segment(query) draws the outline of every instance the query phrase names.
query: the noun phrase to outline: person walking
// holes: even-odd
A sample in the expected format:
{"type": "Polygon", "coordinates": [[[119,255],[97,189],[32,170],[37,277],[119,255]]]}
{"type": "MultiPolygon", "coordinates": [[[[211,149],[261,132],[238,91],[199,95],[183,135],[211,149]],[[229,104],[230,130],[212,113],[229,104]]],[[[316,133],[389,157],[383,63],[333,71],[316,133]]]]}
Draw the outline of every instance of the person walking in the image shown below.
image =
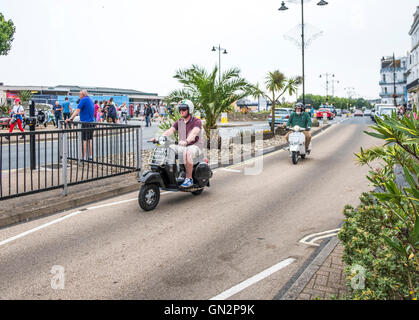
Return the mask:
{"type": "MultiPolygon", "coordinates": [[[[20,100],[21,99],[17,98],[14,100],[15,104],[10,114],[11,114],[9,133],[12,133],[14,128],[17,122],[20,131],[24,133],[24,130],[22,126],[23,121],[24,109],[22,105],[20,104],[20,100]]],[[[20,140],[24,138],[23,134],[20,138],[20,140]]],[[[10,139],[8,136],[4,137],[8,140],[10,139]]]]}
{"type": "Polygon", "coordinates": [[[116,108],[111,98],[107,106],[107,120],[108,122],[117,123],[116,118],[117,120],[117,113],[116,108]]]}
{"type": "MultiPolygon", "coordinates": [[[[65,99],[65,101],[62,106],[63,110],[63,120],[69,119],[71,115],[72,111],[71,105],[67,96],[65,99]]],[[[71,128],[71,124],[69,124],[69,128],[71,128]]]]}
{"type": "Polygon", "coordinates": [[[146,127],[152,126],[151,125],[151,118],[153,113],[152,110],[151,106],[147,104],[144,109],[144,114],[146,122],[146,127]]]}
{"type": "Polygon", "coordinates": [[[59,103],[57,100],[55,103],[55,106],[53,108],[55,119],[55,125],[57,129],[58,127],[58,122],[62,119],[61,115],[62,115],[63,108],[59,103]]]}
{"type": "Polygon", "coordinates": [[[94,104],[92,99],[88,95],[87,90],[80,90],[79,95],[80,101],[76,110],[75,110],[70,118],[65,120],[66,123],[73,121],[74,118],[79,115],[81,124],[82,132],[82,139],[83,143],[82,154],[82,159],[85,159],[87,144],[89,144],[89,155],[88,160],[91,161],[93,160],[93,144],[94,110],[94,104]]]}

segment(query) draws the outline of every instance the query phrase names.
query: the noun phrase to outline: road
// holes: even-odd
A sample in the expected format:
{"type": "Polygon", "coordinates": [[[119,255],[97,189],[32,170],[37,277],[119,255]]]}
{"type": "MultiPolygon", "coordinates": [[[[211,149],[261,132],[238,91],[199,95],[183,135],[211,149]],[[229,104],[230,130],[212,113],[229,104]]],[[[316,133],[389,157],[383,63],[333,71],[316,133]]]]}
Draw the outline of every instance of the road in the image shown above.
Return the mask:
{"type": "MultiPolygon", "coordinates": [[[[16,144],[16,138],[13,138],[10,147],[10,161],[9,158],[9,146],[6,140],[3,139],[4,144],[0,147],[1,151],[0,154],[1,170],[9,170],[9,160],[10,162],[10,169],[30,167],[30,154],[29,137],[27,137],[26,147],[26,151],[23,143],[16,144]],[[26,158],[25,160],[24,154],[26,154],[26,158]]],[[[46,164],[57,163],[58,159],[58,143],[56,140],[52,142],[50,141],[46,144],[42,143],[39,145],[40,161],[41,166],[46,164]]],[[[220,128],[220,135],[224,137],[232,137],[236,135],[241,131],[252,130],[266,130],[270,129],[269,125],[265,122],[257,121],[252,122],[246,122],[251,125],[230,128],[226,127],[220,128]]],[[[154,145],[147,142],[152,138],[157,136],[162,133],[157,123],[153,123],[153,127],[147,127],[143,126],[143,130],[142,143],[143,149],[150,149],[154,148],[154,145]]],[[[133,120],[135,121],[128,121],[128,124],[139,125],[139,124],[144,125],[143,121],[133,120]]],[[[338,117],[328,123],[333,123],[342,119],[338,117]]],[[[94,154],[96,154],[96,144],[94,144],[94,154]]],[[[38,152],[38,144],[36,144],[36,152],[38,152]]],[[[101,149],[98,154],[103,155],[101,149]]],[[[103,156],[107,155],[105,150],[103,156]]],[[[98,145],[100,146],[101,144],[100,140],[98,145]]]]}
{"type": "Polygon", "coordinates": [[[356,165],[353,153],[364,147],[376,145],[379,141],[363,133],[371,123],[369,118],[351,118],[333,126],[313,139],[313,151],[308,158],[294,166],[285,150],[273,153],[263,157],[263,171],[258,175],[243,175],[243,168],[252,164],[234,166],[234,170],[216,169],[210,188],[197,197],[182,193],[163,193],[158,207],[152,212],[143,212],[138,205],[136,192],[84,207],[2,229],[0,235],[0,299],[211,299],[242,283],[239,289],[222,297],[232,299],[272,299],[282,287],[303,264],[316,248],[298,242],[306,235],[336,228],[343,222],[342,210],[345,204],[358,205],[361,192],[369,190],[366,174],[368,169],[356,165]],[[63,268],[65,280],[64,289],[52,289],[51,282],[54,276],[51,271],[55,265],[63,268]],[[269,268],[282,262],[282,267],[269,272],[269,268]],[[256,275],[260,275],[258,283],[249,282],[256,275]]]}

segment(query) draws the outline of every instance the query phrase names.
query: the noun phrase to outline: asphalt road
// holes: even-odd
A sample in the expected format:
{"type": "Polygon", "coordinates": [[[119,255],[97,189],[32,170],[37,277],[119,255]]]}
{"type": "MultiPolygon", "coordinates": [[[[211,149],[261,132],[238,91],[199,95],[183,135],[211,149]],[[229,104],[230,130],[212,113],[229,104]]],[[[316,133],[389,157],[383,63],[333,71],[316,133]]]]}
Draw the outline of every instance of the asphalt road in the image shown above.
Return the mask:
{"type": "Polygon", "coordinates": [[[272,299],[316,248],[298,242],[306,235],[336,228],[343,220],[342,210],[345,204],[357,205],[360,193],[369,190],[366,174],[368,169],[356,165],[353,153],[364,147],[375,146],[379,141],[362,133],[371,123],[369,118],[351,118],[333,126],[313,139],[313,151],[307,159],[293,165],[287,152],[281,151],[264,156],[262,172],[258,175],[244,175],[242,169],[250,164],[236,166],[230,170],[217,169],[211,182],[211,187],[198,196],[182,193],[163,193],[157,210],[147,213],[142,211],[137,204],[137,193],[132,193],[102,202],[0,230],[0,299],[210,299],[241,283],[243,285],[229,299],[272,299]],[[62,270],[65,281],[53,282],[56,276],[50,270],[62,270]],[[263,272],[281,262],[285,263],[279,271],[263,272]],[[265,275],[256,283],[245,281],[259,274],[265,275]]]}
{"type": "MultiPolygon", "coordinates": [[[[9,143],[3,138],[3,144],[0,148],[0,158],[1,170],[6,170],[20,168],[30,168],[30,151],[29,136],[26,140],[26,151],[25,148],[25,143],[20,143],[16,144],[16,139],[15,137],[11,140],[9,153],[9,143]]],[[[46,145],[45,143],[36,144],[36,159],[38,159],[38,147],[40,155],[39,160],[41,166],[59,162],[58,161],[58,141],[54,140],[53,142],[49,141],[46,145]]],[[[128,121],[128,124],[139,125],[143,125],[142,132],[142,145],[143,149],[153,149],[155,145],[147,142],[152,138],[160,135],[163,131],[158,128],[158,123],[153,123],[152,127],[145,127],[144,121],[132,120],[134,121],[128,121]]],[[[236,135],[241,131],[252,130],[266,130],[270,128],[267,122],[256,121],[252,122],[246,122],[251,125],[227,128],[229,127],[224,127],[220,128],[220,135],[224,137],[232,137],[236,135]]],[[[328,123],[334,123],[342,119],[338,117],[328,123]]],[[[93,144],[94,154],[97,154],[96,149],[96,143],[93,144]]],[[[103,151],[103,155],[106,156],[106,151],[103,151]]],[[[101,139],[99,139],[99,147],[101,144],[101,139]]],[[[98,154],[102,155],[101,149],[98,154]]],[[[232,122],[232,125],[237,124],[232,122]]]]}

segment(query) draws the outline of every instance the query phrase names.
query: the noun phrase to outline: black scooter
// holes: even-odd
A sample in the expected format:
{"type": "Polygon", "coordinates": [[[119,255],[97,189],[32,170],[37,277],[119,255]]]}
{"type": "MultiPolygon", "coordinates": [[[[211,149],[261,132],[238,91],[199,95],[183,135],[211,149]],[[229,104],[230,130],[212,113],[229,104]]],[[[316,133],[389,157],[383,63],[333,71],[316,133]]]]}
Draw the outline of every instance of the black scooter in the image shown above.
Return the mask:
{"type": "Polygon", "coordinates": [[[157,142],[152,142],[157,144],[152,153],[149,162],[151,170],[140,176],[139,180],[142,184],[139,193],[138,199],[140,207],[146,211],[154,210],[158,204],[160,199],[160,189],[167,191],[176,191],[189,192],[196,196],[201,194],[205,187],[211,186],[209,181],[213,174],[212,170],[204,160],[203,154],[197,159],[194,165],[192,178],[194,182],[193,186],[189,188],[182,188],[181,184],[185,181],[186,171],[184,164],[178,164],[178,155],[169,147],[172,143],[165,136],[161,136],[157,142]]]}

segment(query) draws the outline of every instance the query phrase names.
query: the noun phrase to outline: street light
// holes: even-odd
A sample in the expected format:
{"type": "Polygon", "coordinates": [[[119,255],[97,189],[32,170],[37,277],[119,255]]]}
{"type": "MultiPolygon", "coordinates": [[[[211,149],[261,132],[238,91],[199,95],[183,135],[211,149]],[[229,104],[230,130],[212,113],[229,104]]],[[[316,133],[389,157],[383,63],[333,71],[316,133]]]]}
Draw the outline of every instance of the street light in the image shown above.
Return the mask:
{"type": "Polygon", "coordinates": [[[223,53],[224,54],[228,54],[227,50],[223,48],[222,49],[220,45],[217,47],[213,46],[212,50],[210,50],[214,52],[218,50],[219,52],[219,82],[221,82],[221,51],[224,50],[223,53]]]}
{"type": "Polygon", "coordinates": [[[325,73],[327,74],[322,74],[318,77],[322,78],[324,75],[326,78],[326,99],[328,99],[328,94],[329,80],[329,76],[332,76],[334,79],[335,75],[333,74],[325,73]]]}
{"type": "MultiPolygon", "coordinates": [[[[305,47],[304,32],[304,0],[301,0],[302,22],[302,32],[301,36],[302,38],[302,66],[303,94],[303,103],[305,106],[305,68],[304,61],[305,63],[304,52],[305,47]]],[[[288,9],[285,5],[285,4],[284,0],[283,2],[282,0],[281,7],[277,10],[282,11],[288,10],[288,9]]],[[[316,4],[319,6],[324,6],[328,4],[328,2],[322,0],[316,4]]]]}

